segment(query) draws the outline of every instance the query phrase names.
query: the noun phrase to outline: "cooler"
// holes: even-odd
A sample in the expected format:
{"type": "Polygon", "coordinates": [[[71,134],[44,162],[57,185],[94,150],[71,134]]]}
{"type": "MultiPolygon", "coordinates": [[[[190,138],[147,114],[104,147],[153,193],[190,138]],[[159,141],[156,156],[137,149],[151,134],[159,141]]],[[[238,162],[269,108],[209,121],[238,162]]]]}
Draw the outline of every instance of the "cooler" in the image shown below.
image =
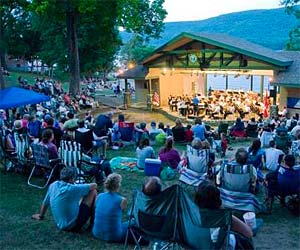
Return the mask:
{"type": "Polygon", "coordinates": [[[157,159],[153,159],[147,158],[145,160],[145,165],[144,172],[146,176],[160,176],[161,164],[161,160],[157,159]]]}
{"type": "Polygon", "coordinates": [[[126,122],[119,122],[119,131],[121,135],[121,140],[126,141],[131,141],[133,138],[134,126],[134,122],[128,122],[124,121],[126,122]]]}

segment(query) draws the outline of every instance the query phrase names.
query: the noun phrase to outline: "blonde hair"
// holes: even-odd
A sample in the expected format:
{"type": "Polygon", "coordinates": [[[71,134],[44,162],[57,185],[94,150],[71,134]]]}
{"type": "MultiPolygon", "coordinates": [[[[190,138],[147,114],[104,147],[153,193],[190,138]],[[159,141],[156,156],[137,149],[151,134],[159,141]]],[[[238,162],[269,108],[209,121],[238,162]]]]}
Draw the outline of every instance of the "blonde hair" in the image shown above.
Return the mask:
{"type": "Polygon", "coordinates": [[[109,175],[106,179],[104,185],[105,189],[111,192],[114,192],[118,190],[120,186],[122,180],[122,176],[121,175],[116,173],[113,173],[109,175]]]}

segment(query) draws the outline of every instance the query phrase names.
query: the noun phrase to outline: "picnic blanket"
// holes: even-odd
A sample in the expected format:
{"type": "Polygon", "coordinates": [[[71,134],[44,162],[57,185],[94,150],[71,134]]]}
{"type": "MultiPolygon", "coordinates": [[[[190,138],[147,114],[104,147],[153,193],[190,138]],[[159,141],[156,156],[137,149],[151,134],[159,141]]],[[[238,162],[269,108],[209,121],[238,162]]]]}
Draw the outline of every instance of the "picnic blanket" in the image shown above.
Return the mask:
{"type": "Polygon", "coordinates": [[[120,169],[132,172],[142,171],[141,170],[137,168],[137,158],[127,157],[123,157],[117,156],[119,157],[115,157],[110,160],[110,165],[112,169],[120,169]]]}
{"type": "Polygon", "coordinates": [[[254,194],[231,191],[221,188],[219,188],[221,197],[222,203],[225,208],[228,208],[243,211],[249,211],[258,213],[260,212],[264,212],[265,210],[263,203],[258,200],[254,194]]]}

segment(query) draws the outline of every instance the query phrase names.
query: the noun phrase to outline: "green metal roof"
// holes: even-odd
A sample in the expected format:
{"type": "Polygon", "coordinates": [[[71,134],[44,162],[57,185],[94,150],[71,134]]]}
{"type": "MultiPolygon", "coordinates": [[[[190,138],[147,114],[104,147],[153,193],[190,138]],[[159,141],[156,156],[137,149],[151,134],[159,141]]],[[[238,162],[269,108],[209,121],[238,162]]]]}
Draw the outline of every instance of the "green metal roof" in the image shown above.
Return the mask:
{"type": "Polygon", "coordinates": [[[174,45],[182,40],[187,39],[202,42],[225,49],[248,56],[264,62],[270,63],[276,66],[281,67],[285,67],[290,66],[294,61],[286,57],[275,51],[256,44],[250,42],[245,40],[230,36],[225,34],[213,33],[193,33],[183,32],[162,46],[156,49],[152,54],[152,55],[144,59],[143,63],[146,63],[150,61],[163,53],[163,52],[173,50],[170,46],[174,45]]]}

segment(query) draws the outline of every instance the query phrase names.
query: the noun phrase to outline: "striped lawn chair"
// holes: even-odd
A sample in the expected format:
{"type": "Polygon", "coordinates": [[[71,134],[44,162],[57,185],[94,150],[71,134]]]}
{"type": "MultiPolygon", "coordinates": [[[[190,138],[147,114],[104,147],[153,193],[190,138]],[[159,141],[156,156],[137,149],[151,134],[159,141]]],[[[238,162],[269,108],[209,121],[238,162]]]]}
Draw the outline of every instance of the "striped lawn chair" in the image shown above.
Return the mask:
{"type": "Polygon", "coordinates": [[[252,171],[254,171],[253,166],[251,165],[244,166],[232,164],[233,165],[229,164],[222,167],[220,171],[220,191],[222,203],[225,208],[227,208],[244,211],[260,212],[264,211],[264,206],[256,197],[251,191],[253,190],[253,184],[251,178],[253,174],[252,171]]]}
{"type": "Polygon", "coordinates": [[[62,162],[65,166],[74,167],[78,168],[78,161],[81,160],[82,157],[81,144],[75,141],[73,141],[61,140],[60,145],[59,151],[61,160],[62,162]]]}
{"type": "Polygon", "coordinates": [[[76,167],[77,171],[77,178],[76,183],[81,183],[90,182],[97,174],[97,172],[93,171],[90,170],[93,168],[98,168],[96,167],[104,161],[97,162],[93,162],[91,158],[87,155],[83,154],[81,144],[75,141],[70,141],[62,140],[61,143],[59,151],[60,151],[60,157],[62,162],[65,166],[72,167],[76,167]]]}
{"type": "Polygon", "coordinates": [[[31,149],[29,143],[29,139],[27,135],[27,134],[14,133],[14,137],[16,146],[16,150],[17,156],[18,166],[21,166],[22,169],[26,168],[28,165],[29,167],[32,160],[31,155],[31,149]]]}
{"type": "Polygon", "coordinates": [[[195,149],[189,145],[187,145],[186,155],[187,159],[187,166],[182,168],[179,170],[180,174],[179,181],[180,181],[188,185],[191,185],[198,186],[201,181],[205,179],[208,171],[209,155],[209,150],[207,149],[195,149]]]}

